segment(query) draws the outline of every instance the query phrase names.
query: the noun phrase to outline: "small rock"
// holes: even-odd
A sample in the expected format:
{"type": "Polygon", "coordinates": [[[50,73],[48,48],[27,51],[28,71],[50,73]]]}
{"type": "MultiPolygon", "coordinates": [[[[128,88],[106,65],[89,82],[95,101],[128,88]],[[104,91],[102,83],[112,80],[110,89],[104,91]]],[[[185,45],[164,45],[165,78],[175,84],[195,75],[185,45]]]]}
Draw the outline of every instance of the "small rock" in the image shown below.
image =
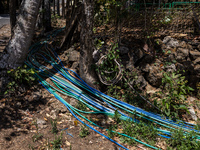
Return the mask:
{"type": "Polygon", "coordinates": [[[193,97],[189,97],[186,99],[190,102],[193,102],[197,99],[193,97]]]}
{"type": "Polygon", "coordinates": [[[135,82],[136,86],[137,84],[139,88],[142,89],[146,87],[147,83],[146,81],[142,75],[138,76],[137,80],[135,82]]]}
{"type": "Polygon", "coordinates": [[[52,119],[56,119],[57,115],[55,110],[52,110],[50,113],[52,119]]]}
{"type": "Polygon", "coordinates": [[[46,111],[50,111],[50,108],[48,107],[44,110],[46,111]]]}
{"type": "Polygon", "coordinates": [[[50,118],[50,115],[47,113],[46,112],[46,116],[50,118]]]}
{"type": "Polygon", "coordinates": [[[70,98],[70,105],[74,106],[74,108],[77,104],[77,100],[73,99],[75,98],[70,98]]]}
{"type": "Polygon", "coordinates": [[[176,71],[176,67],[175,64],[170,64],[172,65],[166,66],[167,71],[166,69],[166,72],[172,72],[176,71]]]}
{"type": "Polygon", "coordinates": [[[177,54],[173,52],[173,54],[172,52],[169,56],[168,54],[167,60],[170,62],[174,61],[175,59],[176,61],[176,56],[177,54]]]}
{"type": "Polygon", "coordinates": [[[32,99],[37,101],[41,99],[42,97],[40,93],[38,92],[33,92],[32,97],[32,99]]]}
{"type": "Polygon", "coordinates": [[[194,71],[196,72],[196,77],[200,78],[200,64],[198,64],[194,67],[194,71]]]}
{"type": "Polygon", "coordinates": [[[43,129],[47,128],[47,125],[39,124],[41,125],[38,125],[40,129],[43,129]]]}
{"type": "Polygon", "coordinates": [[[92,144],[94,142],[90,141],[89,140],[89,144],[92,144]]]}
{"type": "Polygon", "coordinates": [[[183,48],[187,48],[187,45],[185,41],[183,41],[178,45],[183,48]]]}
{"type": "Polygon", "coordinates": [[[71,145],[69,141],[68,143],[67,139],[66,142],[65,142],[67,146],[70,146],[71,145]]]}
{"type": "Polygon", "coordinates": [[[194,60],[196,61],[193,62],[195,65],[200,64],[200,57],[194,60]]]}
{"type": "Polygon", "coordinates": [[[80,56],[80,52],[73,50],[75,51],[70,52],[68,58],[69,56],[69,61],[76,62],[74,61],[79,61],[80,56]]]}
{"type": "Polygon", "coordinates": [[[16,104],[18,107],[21,106],[21,102],[17,102],[16,104]]]}
{"type": "Polygon", "coordinates": [[[150,65],[148,64],[144,65],[146,66],[142,66],[141,70],[144,72],[148,73],[150,70],[150,65]]]}
{"type": "Polygon", "coordinates": [[[192,60],[194,60],[200,57],[200,52],[198,51],[190,51],[190,56],[192,60]]]}
{"type": "Polygon", "coordinates": [[[169,36],[167,36],[163,39],[163,43],[168,47],[166,48],[175,48],[179,46],[179,42],[173,38],[169,36]]]}
{"type": "Polygon", "coordinates": [[[150,66],[149,68],[149,72],[150,73],[146,74],[146,78],[149,83],[153,86],[158,87],[162,84],[162,79],[163,75],[161,71],[159,70],[159,66],[150,66]]]}
{"type": "Polygon", "coordinates": [[[197,117],[195,113],[194,108],[190,106],[189,108],[188,106],[188,111],[189,111],[191,116],[193,120],[197,121],[197,117]]]}
{"type": "Polygon", "coordinates": [[[122,54],[123,55],[128,53],[129,52],[129,48],[122,46],[120,47],[119,48],[120,54],[122,54]]]}
{"type": "Polygon", "coordinates": [[[19,131],[23,131],[22,130],[21,128],[17,128],[18,133],[19,131]]]}
{"type": "Polygon", "coordinates": [[[37,124],[40,124],[45,125],[46,123],[46,121],[41,119],[37,118],[37,124]]]}
{"type": "Polygon", "coordinates": [[[185,48],[178,48],[177,51],[177,61],[185,61],[186,59],[189,55],[189,50],[185,48]]]}
{"type": "Polygon", "coordinates": [[[70,116],[66,114],[61,113],[58,115],[64,118],[64,119],[68,119],[68,121],[71,117],[70,116]]]}

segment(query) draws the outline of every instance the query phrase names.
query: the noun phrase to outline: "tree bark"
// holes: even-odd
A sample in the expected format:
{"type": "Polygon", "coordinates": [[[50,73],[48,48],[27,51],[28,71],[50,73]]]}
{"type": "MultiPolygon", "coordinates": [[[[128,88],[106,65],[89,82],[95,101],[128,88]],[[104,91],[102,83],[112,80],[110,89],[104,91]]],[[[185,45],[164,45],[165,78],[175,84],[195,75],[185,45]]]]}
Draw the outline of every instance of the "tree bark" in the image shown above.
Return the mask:
{"type": "Polygon", "coordinates": [[[39,10],[39,8],[41,0],[23,0],[19,15],[15,28],[13,37],[12,37],[7,46],[6,49],[3,54],[1,59],[0,60],[0,68],[3,69],[15,68],[22,65],[27,56],[29,48],[30,47],[34,32],[35,24],[36,24],[36,20],[39,10]]]}
{"type": "Polygon", "coordinates": [[[56,0],[57,2],[57,15],[60,16],[60,0],[56,0]]]}
{"type": "Polygon", "coordinates": [[[44,32],[49,32],[51,29],[51,13],[50,4],[50,0],[44,0],[44,6],[43,4],[44,8],[44,12],[43,10],[44,15],[42,16],[44,16],[43,21],[44,32]]]}
{"type": "Polygon", "coordinates": [[[9,9],[10,19],[11,33],[11,38],[13,36],[14,32],[14,28],[16,24],[16,0],[10,0],[9,3],[9,9]]]}
{"type": "Polygon", "coordinates": [[[17,0],[17,8],[20,8],[21,2],[21,0],[17,0]]]}
{"type": "Polygon", "coordinates": [[[55,17],[55,10],[56,12],[55,5],[55,0],[53,0],[53,13],[55,17]]]}
{"type": "Polygon", "coordinates": [[[62,17],[65,18],[65,4],[64,0],[62,0],[62,17]]]}
{"type": "Polygon", "coordinates": [[[4,13],[4,8],[1,0],[0,3],[0,14],[3,13],[4,13]]]}
{"type": "Polygon", "coordinates": [[[94,64],[92,54],[94,50],[93,41],[92,36],[93,38],[93,17],[94,5],[94,1],[92,0],[83,0],[83,4],[84,6],[83,10],[81,23],[82,27],[81,34],[81,48],[80,55],[81,53],[80,60],[80,64],[79,62],[80,68],[80,77],[87,83],[91,86],[98,89],[99,85],[95,83],[99,80],[97,80],[97,76],[93,67],[91,66],[94,64]]]}

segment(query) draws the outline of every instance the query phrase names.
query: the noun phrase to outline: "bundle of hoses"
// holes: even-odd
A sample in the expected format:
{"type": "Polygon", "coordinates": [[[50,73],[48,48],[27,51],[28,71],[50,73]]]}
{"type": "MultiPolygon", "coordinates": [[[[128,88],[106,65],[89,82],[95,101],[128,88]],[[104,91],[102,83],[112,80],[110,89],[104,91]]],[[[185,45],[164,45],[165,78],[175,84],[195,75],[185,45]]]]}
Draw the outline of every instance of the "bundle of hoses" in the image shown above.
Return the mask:
{"type": "MultiPolygon", "coordinates": [[[[138,117],[151,122],[155,124],[155,128],[159,133],[160,136],[166,138],[170,138],[172,134],[171,131],[165,130],[162,128],[173,130],[183,129],[187,135],[191,131],[198,133],[200,132],[194,129],[195,125],[190,123],[185,122],[177,123],[173,121],[168,119],[164,119],[159,115],[149,112],[124,102],[111,97],[93,88],[88,85],[73,71],[65,67],[51,45],[46,41],[37,43],[31,47],[27,59],[26,63],[30,68],[34,68],[36,70],[35,77],[37,77],[42,85],[61,102],[64,104],[76,119],[90,128],[101,135],[123,148],[128,149],[115,141],[106,136],[93,127],[92,125],[102,128],[90,120],[86,118],[83,114],[104,114],[108,116],[114,116],[116,110],[121,115],[120,119],[125,120],[131,120],[137,123],[141,121],[130,117],[126,114],[133,114],[138,117]],[[88,107],[87,111],[80,110],[74,107],[64,100],[63,95],[66,95],[74,98],[88,107]],[[85,119],[85,121],[81,120],[85,119]]],[[[159,149],[135,138],[122,133],[114,131],[113,132],[120,135],[134,140],[144,145],[153,149],[159,149]]],[[[198,136],[197,139],[200,139],[198,136]]]]}

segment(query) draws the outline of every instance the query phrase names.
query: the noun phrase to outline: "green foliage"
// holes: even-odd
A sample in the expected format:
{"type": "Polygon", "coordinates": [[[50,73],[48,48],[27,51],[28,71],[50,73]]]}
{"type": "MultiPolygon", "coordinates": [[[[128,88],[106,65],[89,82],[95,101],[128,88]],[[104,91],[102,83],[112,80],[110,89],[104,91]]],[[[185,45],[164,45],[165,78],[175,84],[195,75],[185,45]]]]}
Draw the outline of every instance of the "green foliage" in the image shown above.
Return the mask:
{"type": "Polygon", "coordinates": [[[55,135],[55,137],[54,141],[51,141],[51,143],[53,150],[60,150],[60,148],[62,145],[62,133],[58,136],[55,135]]]}
{"type": "Polygon", "coordinates": [[[28,146],[29,149],[34,150],[35,149],[30,143],[28,146]]]}
{"type": "Polygon", "coordinates": [[[162,86],[161,87],[162,91],[159,91],[158,94],[161,98],[159,101],[155,100],[155,104],[161,109],[164,114],[165,115],[172,118],[178,118],[180,114],[186,111],[188,111],[187,108],[187,104],[186,102],[187,94],[194,90],[191,87],[187,86],[187,82],[185,79],[185,77],[180,74],[174,72],[172,73],[168,72],[163,74],[162,82],[162,86]]]}
{"type": "Polygon", "coordinates": [[[7,89],[4,94],[8,94],[14,92],[16,88],[18,88],[20,84],[24,84],[26,85],[28,84],[30,86],[38,79],[32,76],[36,73],[38,72],[32,68],[30,69],[29,70],[25,64],[23,67],[18,67],[18,68],[14,70],[15,69],[12,69],[8,71],[7,70],[8,75],[10,75],[12,79],[12,81],[8,83],[7,88],[7,89]]]}
{"type": "Polygon", "coordinates": [[[43,134],[39,133],[35,133],[37,134],[34,134],[33,138],[32,136],[33,142],[35,142],[39,140],[43,137],[43,134]]]}
{"type": "Polygon", "coordinates": [[[96,71],[100,71],[98,70],[102,71],[98,73],[102,74],[100,75],[103,76],[106,81],[110,81],[116,76],[116,72],[119,72],[119,69],[115,61],[115,60],[119,59],[119,53],[118,44],[116,43],[111,43],[111,47],[106,56],[106,59],[99,65],[99,69],[96,71]]]}
{"type": "MultiPolygon", "coordinates": [[[[125,120],[127,121],[122,121],[121,124],[123,131],[123,133],[128,135],[129,136],[133,137],[139,140],[141,140],[149,144],[154,145],[155,145],[157,135],[157,131],[154,127],[153,124],[149,123],[145,123],[141,121],[138,123],[136,123],[130,120],[125,120]]],[[[127,143],[126,142],[131,145],[135,143],[135,141],[134,140],[124,136],[121,136],[120,139],[123,143],[127,143]]]]}
{"type": "Polygon", "coordinates": [[[56,21],[62,17],[57,15],[59,14],[57,14],[53,15],[52,13],[51,18],[51,19],[53,23],[58,23],[58,21],[56,21]]]}
{"type": "Polygon", "coordinates": [[[122,93],[119,91],[122,90],[121,86],[113,85],[111,85],[109,86],[108,87],[107,95],[109,95],[117,99],[121,99],[122,93]]]}
{"type": "Polygon", "coordinates": [[[115,110],[114,116],[114,120],[117,124],[120,123],[121,119],[120,120],[121,114],[119,114],[118,110],[115,110]]]}
{"type": "Polygon", "coordinates": [[[114,20],[116,22],[118,22],[123,18],[127,17],[128,10],[124,7],[126,5],[126,1],[122,0],[97,0],[99,1],[95,1],[95,21],[97,25],[107,24],[114,20]]]}
{"type": "Polygon", "coordinates": [[[85,125],[82,125],[81,128],[80,132],[79,133],[79,134],[81,138],[85,137],[90,134],[89,129],[90,128],[85,125]]]}
{"type": "Polygon", "coordinates": [[[189,132],[191,133],[186,133],[181,129],[179,130],[175,130],[172,135],[172,139],[171,137],[167,142],[170,146],[169,148],[168,146],[168,150],[171,150],[175,148],[177,150],[199,150],[200,148],[200,141],[197,140],[197,134],[193,131],[189,132]]]}
{"type": "Polygon", "coordinates": [[[11,75],[15,80],[16,82],[28,84],[30,85],[32,82],[36,80],[37,79],[32,76],[37,72],[33,69],[34,68],[29,69],[28,70],[26,65],[22,66],[24,67],[18,67],[18,68],[14,70],[12,69],[9,71],[6,72],[11,75]]]}
{"type": "Polygon", "coordinates": [[[58,121],[54,120],[55,121],[51,120],[52,130],[50,131],[54,134],[57,134],[58,132],[57,126],[57,122],[58,121]]]}
{"type": "MultiPolygon", "coordinates": [[[[99,50],[100,50],[101,46],[102,47],[104,43],[105,42],[100,40],[100,39],[95,38],[94,42],[95,44],[96,49],[99,50]]],[[[95,29],[94,27],[93,32],[95,29]]]]}
{"type": "Polygon", "coordinates": [[[107,129],[108,135],[109,136],[107,137],[112,138],[116,135],[113,131],[116,130],[116,126],[114,125],[110,125],[108,131],[107,129]]]}
{"type": "Polygon", "coordinates": [[[119,99],[135,106],[143,107],[145,106],[143,102],[142,100],[141,102],[141,97],[130,88],[129,84],[133,85],[133,87],[136,91],[140,92],[139,88],[140,86],[140,84],[136,82],[138,78],[138,74],[134,71],[131,72],[123,71],[122,75],[126,78],[126,80],[122,80],[121,84],[119,84],[107,86],[107,90],[108,89],[106,94],[113,97],[117,99],[119,99]]]}
{"type": "Polygon", "coordinates": [[[86,111],[87,109],[87,107],[83,102],[79,101],[78,100],[77,109],[83,110],[81,111],[86,111]]]}
{"type": "Polygon", "coordinates": [[[37,121],[36,119],[34,122],[33,120],[33,124],[34,124],[36,128],[36,132],[33,136],[32,138],[33,142],[35,142],[39,140],[43,137],[43,134],[39,133],[38,132],[38,128],[39,130],[38,126],[37,121]]]}

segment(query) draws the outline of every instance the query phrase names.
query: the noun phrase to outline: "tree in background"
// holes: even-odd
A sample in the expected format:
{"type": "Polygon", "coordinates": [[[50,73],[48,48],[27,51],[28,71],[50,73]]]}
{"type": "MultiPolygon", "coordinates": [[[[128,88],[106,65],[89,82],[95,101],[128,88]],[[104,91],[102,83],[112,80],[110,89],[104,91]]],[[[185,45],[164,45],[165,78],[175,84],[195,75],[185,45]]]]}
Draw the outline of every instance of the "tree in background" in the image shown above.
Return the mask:
{"type": "Polygon", "coordinates": [[[44,32],[47,32],[51,30],[51,9],[50,4],[51,4],[50,0],[43,0],[43,10],[44,8],[43,15],[43,22],[44,32]]]}
{"type": "Polygon", "coordinates": [[[2,1],[0,1],[0,14],[4,13],[4,7],[2,1]]]}
{"type": "Polygon", "coordinates": [[[56,0],[57,10],[57,15],[60,16],[60,1],[58,0],[56,0]]]}

